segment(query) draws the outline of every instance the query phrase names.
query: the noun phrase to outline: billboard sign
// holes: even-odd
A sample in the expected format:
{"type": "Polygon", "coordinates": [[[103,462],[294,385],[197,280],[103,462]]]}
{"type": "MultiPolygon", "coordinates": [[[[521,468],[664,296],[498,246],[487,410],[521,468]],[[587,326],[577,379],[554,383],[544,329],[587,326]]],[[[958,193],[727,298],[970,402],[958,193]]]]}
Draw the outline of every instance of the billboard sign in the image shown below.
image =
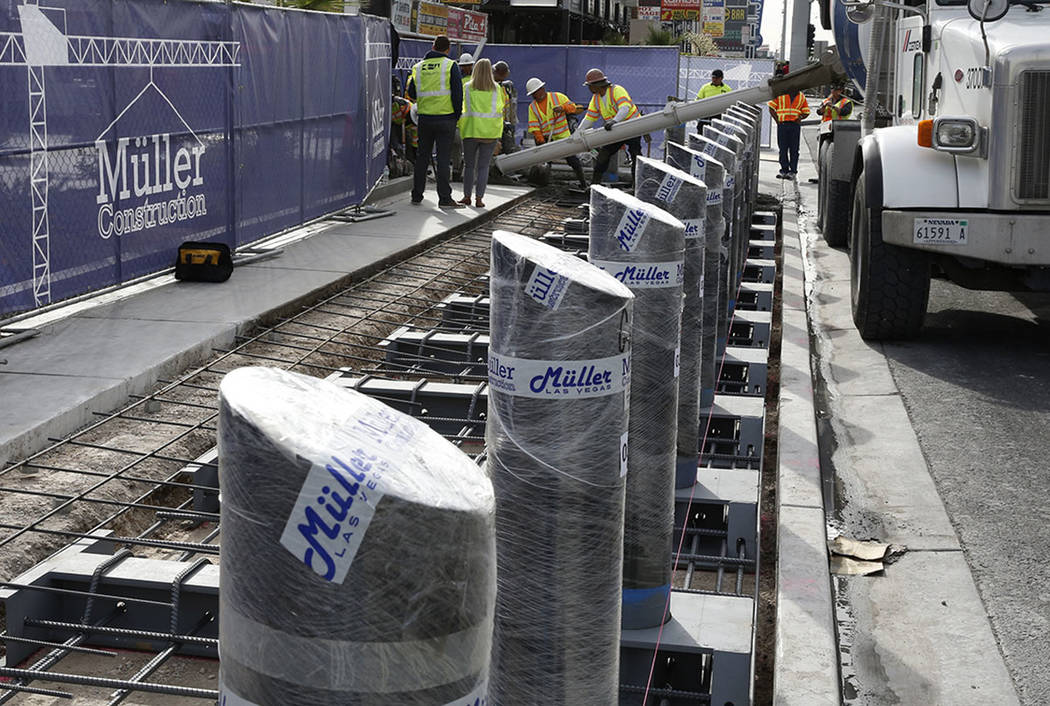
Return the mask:
{"type": "Polygon", "coordinates": [[[449,7],[440,4],[428,2],[421,0],[418,6],[416,33],[432,36],[446,35],[448,31],[449,13],[449,7]]]}

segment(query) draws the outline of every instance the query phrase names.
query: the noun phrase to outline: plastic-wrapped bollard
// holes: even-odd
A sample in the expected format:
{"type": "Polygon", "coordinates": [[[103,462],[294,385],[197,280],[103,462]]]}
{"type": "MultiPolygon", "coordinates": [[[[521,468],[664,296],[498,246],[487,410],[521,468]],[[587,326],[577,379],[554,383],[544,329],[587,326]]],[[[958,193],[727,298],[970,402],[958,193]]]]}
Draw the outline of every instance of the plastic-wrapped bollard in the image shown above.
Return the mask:
{"type": "Polygon", "coordinates": [[[490,280],[490,343],[488,365],[487,465],[496,493],[499,585],[489,703],[509,706],[519,704],[615,704],[618,699],[620,612],[631,326],[634,297],[626,287],[593,265],[541,242],[499,230],[493,235],[490,280]]]}
{"type": "Polygon", "coordinates": [[[677,422],[678,364],[684,271],[684,224],[666,212],[629,195],[602,187],[591,187],[589,256],[591,263],[606,270],[629,287],[635,295],[632,346],[628,471],[625,502],[623,628],[634,629],[659,625],[664,621],[670,588],[677,422]]]}
{"type": "Polygon", "coordinates": [[[725,351],[728,333],[728,325],[734,315],[736,294],[738,289],[740,272],[734,257],[738,247],[735,217],[735,200],[737,164],[735,153],[707,138],[694,134],[689,134],[690,147],[715,158],[724,166],[722,209],[726,225],[722,241],[727,259],[726,280],[723,311],[719,315],[718,337],[716,343],[716,358],[721,360],[725,351]]]}
{"type": "Polygon", "coordinates": [[[676,488],[691,487],[696,480],[699,445],[699,402],[702,343],[706,197],[707,189],[703,181],[662,162],[640,157],[637,165],[635,195],[641,200],[661,208],[685,223],[684,280],[684,304],[681,327],[676,474],[676,488]]]}
{"type": "Polygon", "coordinates": [[[714,400],[718,364],[716,359],[717,339],[720,333],[724,338],[726,329],[726,290],[728,258],[728,251],[724,246],[725,221],[722,211],[723,184],[725,171],[723,165],[712,157],[682,146],[671,144],[666,146],[668,163],[703,180],[708,187],[707,192],[705,223],[706,232],[701,373],[700,409],[710,408],[714,400]]]}
{"type": "Polygon", "coordinates": [[[757,165],[755,146],[755,128],[754,121],[745,114],[737,112],[735,107],[728,110],[720,121],[711,121],[713,125],[724,131],[734,135],[744,143],[743,162],[745,166],[741,171],[741,180],[743,188],[742,215],[742,224],[748,228],[748,239],[750,235],[750,226],[757,194],[754,188],[754,176],[757,165]]]}
{"type": "MultiPolygon", "coordinates": [[[[703,128],[703,136],[732,151],[736,160],[736,170],[734,180],[733,213],[733,232],[735,236],[732,245],[732,261],[737,272],[742,273],[747,250],[749,227],[745,229],[745,205],[743,201],[745,194],[745,184],[751,180],[746,170],[748,165],[745,159],[745,142],[733,132],[736,128],[729,128],[732,132],[726,133],[725,121],[719,120],[720,126],[708,125],[703,128]]],[[[736,288],[732,299],[735,303],[736,288]]]]}
{"type": "Polygon", "coordinates": [[[336,704],[357,706],[459,704],[484,699],[491,652],[496,563],[493,486],[486,475],[468,457],[424,424],[377,401],[322,380],[271,368],[241,368],[226,375],[220,387],[218,435],[222,500],[222,534],[220,615],[222,703],[270,706],[336,704]]]}

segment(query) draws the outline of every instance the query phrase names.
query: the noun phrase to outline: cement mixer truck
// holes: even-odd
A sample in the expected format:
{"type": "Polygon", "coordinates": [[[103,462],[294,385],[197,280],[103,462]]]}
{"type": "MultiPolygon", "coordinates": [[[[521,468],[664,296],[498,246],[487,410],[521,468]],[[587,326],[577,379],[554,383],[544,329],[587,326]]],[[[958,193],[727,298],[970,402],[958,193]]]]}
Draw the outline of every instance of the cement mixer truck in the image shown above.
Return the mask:
{"type": "Polygon", "coordinates": [[[833,30],[841,62],[863,98],[863,119],[836,121],[819,149],[819,224],[829,245],[847,245],[850,251],[852,314],[860,334],[867,340],[905,339],[920,334],[927,306],[931,274],[942,275],[965,288],[1010,291],[1050,291],[1050,10],[1047,0],[819,0],[823,27],[833,30]]]}

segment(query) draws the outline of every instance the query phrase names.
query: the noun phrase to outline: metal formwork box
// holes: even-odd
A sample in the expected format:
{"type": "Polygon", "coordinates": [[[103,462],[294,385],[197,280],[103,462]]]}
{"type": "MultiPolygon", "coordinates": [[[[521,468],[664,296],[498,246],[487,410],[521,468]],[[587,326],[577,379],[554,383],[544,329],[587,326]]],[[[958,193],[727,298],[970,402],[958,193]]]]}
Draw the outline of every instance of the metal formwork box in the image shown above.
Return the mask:
{"type": "Polygon", "coordinates": [[[675,501],[675,546],[681,546],[686,553],[711,557],[729,556],[734,557],[742,556],[754,559],[758,556],[758,507],[760,496],[760,471],[747,469],[708,469],[698,470],[695,486],[675,490],[675,501]],[[683,542],[682,531],[687,534],[683,542]]]}
{"type": "Polygon", "coordinates": [[[441,328],[448,330],[466,329],[471,330],[487,330],[489,318],[489,297],[485,295],[454,294],[447,297],[434,308],[441,319],[441,328]]]}
{"type": "Polygon", "coordinates": [[[750,230],[749,237],[751,241],[757,241],[775,243],[776,239],[776,227],[775,223],[752,223],[750,230]]]}
{"type": "Polygon", "coordinates": [[[620,706],[642,706],[647,684],[660,685],[649,688],[649,704],[665,704],[669,706],[694,706],[699,703],[742,706],[750,703],[753,642],[754,600],[749,597],[702,594],[672,590],[670,603],[671,619],[661,627],[638,630],[624,630],[621,635],[620,706]],[[659,640],[659,649],[654,660],[653,652],[659,640]]]}
{"type": "Polygon", "coordinates": [[[771,333],[772,315],[770,311],[755,311],[739,310],[735,312],[733,320],[729,328],[728,346],[768,348],[771,333]]]}
{"type": "Polygon", "coordinates": [[[745,347],[727,346],[720,370],[717,392],[730,395],[765,397],[768,374],[768,349],[755,347],[745,347]]]}
{"type": "Polygon", "coordinates": [[[748,260],[766,260],[771,261],[775,259],[775,243],[763,240],[751,240],[748,244],[747,255],[748,260]]]}
{"type": "MultiPolygon", "coordinates": [[[[91,538],[82,538],[12,580],[0,590],[0,599],[5,607],[7,632],[14,637],[61,642],[80,632],[87,633],[82,644],[130,649],[162,651],[179,636],[193,636],[177,641],[179,654],[218,658],[218,614],[219,566],[202,559],[191,563],[179,561],[137,557],[108,540],[109,531],[101,531],[91,538]]],[[[39,646],[10,641],[7,645],[6,665],[18,665],[38,650],[39,646]]]]}
{"type": "Polygon", "coordinates": [[[404,374],[438,374],[450,377],[472,376],[483,377],[487,376],[488,335],[479,331],[450,332],[437,330],[423,331],[402,327],[380,342],[379,346],[384,352],[384,367],[392,372],[404,374]]]}
{"type": "Polygon", "coordinates": [[[765,406],[762,397],[748,397],[722,394],[716,395],[714,406],[700,411],[700,417],[702,445],[700,463],[701,468],[741,468],[759,470],[763,451],[765,406]]]}
{"type": "Polygon", "coordinates": [[[763,311],[770,312],[773,308],[774,285],[770,283],[742,283],[738,292],[736,310],[741,311],[763,311]]]}
{"type": "Polygon", "coordinates": [[[771,284],[775,282],[776,270],[776,266],[775,261],[762,259],[748,259],[744,265],[741,280],[743,282],[757,282],[771,284]]]}

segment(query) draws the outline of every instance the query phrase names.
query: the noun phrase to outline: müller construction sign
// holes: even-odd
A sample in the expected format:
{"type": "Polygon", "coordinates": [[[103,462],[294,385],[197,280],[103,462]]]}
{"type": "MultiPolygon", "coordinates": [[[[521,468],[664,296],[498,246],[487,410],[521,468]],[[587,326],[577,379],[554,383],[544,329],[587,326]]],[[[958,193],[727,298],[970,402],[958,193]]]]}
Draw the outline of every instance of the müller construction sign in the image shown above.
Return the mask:
{"type": "Polygon", "coordinates": [[[390,29],[386,21],[365,16],[302,12],[239,4],[121,0],[0,0],[0,94],[5,95],[0,144],[0,275],[0,316],[41,306],[171,267],[177,245],[185,240],[219,240],[235,247],[362,201],[384,173],[389,132],[390,29]],[[316,66],[339,66],[334,74],[309,71],[316,66]]]}

